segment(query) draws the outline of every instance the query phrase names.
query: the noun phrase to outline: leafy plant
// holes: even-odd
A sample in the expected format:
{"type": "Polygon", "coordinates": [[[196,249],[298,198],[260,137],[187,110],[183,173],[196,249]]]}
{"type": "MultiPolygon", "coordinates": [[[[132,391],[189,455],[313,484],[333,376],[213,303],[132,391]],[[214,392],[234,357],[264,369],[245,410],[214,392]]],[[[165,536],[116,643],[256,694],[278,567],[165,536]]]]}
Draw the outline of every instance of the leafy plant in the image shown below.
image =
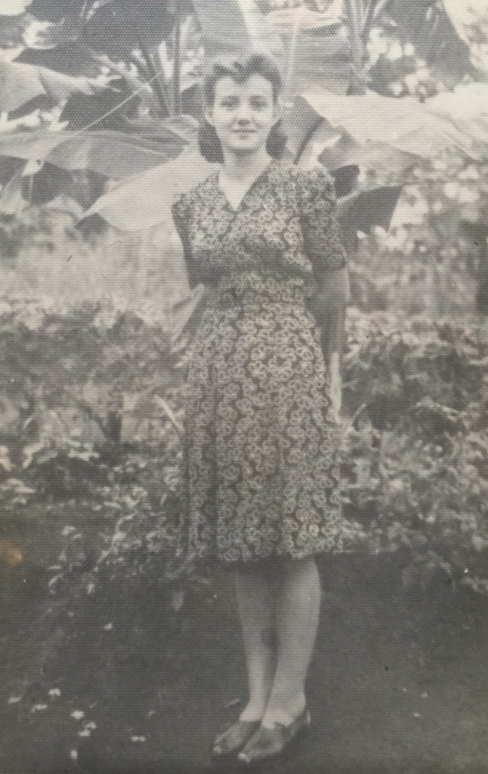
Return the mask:
{"type": "MultiPolygon", "coordinates": [[[[390,257],[395,249],[414,264],[428,263],[432,285],[441,275],[437,270],[458,215],[477,227],[484,218],[484,193],[470,203],[444,189],[459,164],[465,173],[485,159],[488,131],[483,110],[487,90],[467,44],[452,23],[446,6],[435,0],[346,0],[342,3],[253,3],[242,0],[142,2],[136,8],[126,0],[68,1],[34,0],[26,12],[0,22],[6,44],[4,72],[18,79],[18,100],[1,119],[0,152],[7,160],[1,168],[3,218],[0,233],[7,263],[14,264],[17,246],[40,232],[45,249],[55,251],[55,238],[46,222],[34,225],[17,216],[25,201],[37,202],[42,183],[59,167],[66,175],[53,190],[58,198],[83,170],[81,202],[117,228],[137,231],[163,225],[170,241],[169,201],[174,191],[189,187],[208,173],[210,167],[196,152],[195,133],[201,106],[200,78],[204,57],[266,41],[285,66],[288,158],[304,166],[319,162],[333,171],[339,196],[339,212],[350,245],[364,245],[363,232],[390,257]],[[397,206],[422,205],[422,221],[386,233],[397,206]],[[474,97],[469,117],[462,112],[467,95],[474,97]],[[395,137],[383,118],[395,115],[395,137]],[[74,78],[73,61],[81,64],[81,80],[74,78]],[[29,81],[41,84],[43,91],[29,91],[29,81]]],[[[1,311],[3,379],[1,412],[0,491],[6,507],[18,507],[35,497],[92,499],[111,504],[120,519],[109,530],[100,562],[122,566],[129,555],[143,566],[149,551],[171,551],[171,520],[178,510],[180,381],[184,372],[189,315],[200,307],[197,293],[172,312],[119,308],[115,302],[60,309],[41,303],[3,306],[1,311]],[[159,531],[153,525],[164,509],[166,516],[159,531]]],[[[466,326],[352,313],[345,364],[345,405],[350,419],[345,436],[345,506],[350,519],[350,547],[370,551],[408,549],[413,563],[404,583],[422,566],[440,567],[457,579],[468,565],[473,588],[486,578],[486,360],[488,356],[485,329],[474,321],[466,326]]],[[[387,308],[392,288],[381,288],[387,308]]],[[[137,242],[129,259],[136,260],[141,243],[137,242]]],[[[449,242],[451,266],[458,255],[449,242]]]]}
{"type": "MultiPolygon", "coordinates": [[[[391,33],[392,23],[398,40],[408,39],[434,73],[455,72],[450,66],[453,59],[457,62],[456,77],[448,86],[466,77],[479,77],[479,71],[472,65],[468,43],[462,39],[439,0],[427,2],[347,0],[335,3],[292,4],[291,8],[274,7],[273,3],[256,4],[242,0],[194,0],[147,1],[138,5],[137,14],[126,0],[69,3],[34,0],[20,22],[25,48],[21,55],[37,73],[49,54],[52,69],[64,68],[74,56],[82,55],[85,69],[112,80],[103,94],[90,102],[83,96],[83,114],[73,108],[79,97],[63,106],[59,121],[69,118],[76,125],[76,115],[91,114],[89,125],[78,126],[72,140],[61,132],[51,130],[48,137],[33,131],[28,141],[24,136],[6,137],[0,145],[3,154],[55,164],[66,169],[87,168],[118,179],[174,158],[194,139],[194,125],[182,119],[177,124],[160,121],[183,110],[199,115],[202,50],[206,57],[256,46],[265,47],[284,62],[287,99],[291,102],[305,88],[316,85],[345,95],[365,91],[370,69],[368,46],[378,28],[391,33]],[[123,87],[123,98],[113,104],[113,90],[123,87]],[[101,120],[106,129],[93,131],[101,120]],[[111,116],[117,133],[110,134],[111,116]],[[67,45],[71,46],[69,58],[64,54],[67,45]],[[88,104],[98,105],[91,113],[88,104]],[[131,164],[123,163],[130,154],[131,164]],[[442,34],[442,47],[437,45],[442,34]],[[131,140],[128,133],[138,136],[131,140]]],[[[324,109],[317,109],[317,96],[306,121],[297,119],[303,102],[290,111],[290,148],[299,163],[307,164],[317,157],[316,148],[324,144],[324,128],[330,123],[339,135],[338,142],[328,146],[337,150],[334,169],[350,163],[351,151],[356,150],[355,164],[365,168],[371,161],[371,147],[362,159],[357,136],[348,147],[349,132],[332,113],[333,100],[324,92],[324,109]]],[[[449,105],[443,104],[447,116],[422,111],[412,102],[387,107],[400,113],[405,126],[404,141],[395,143],[395,150],[411,161],[413,155],[437,152],[444,143],[461,143],[463,130],[456,131],[450,122],[449,105]],[[413,138],[407,127],[425,125],[413,138]]],[[[386,108],[367,93],[361,103],[336,102],[341,116],[347,111],[373,118],[376,111],[386,108]]],[[[384,144],[384,122],[367,136],[369,142],[384,144]]],[[[352,233],[360,227],[352,219],[352,209],[345,207],[345,218],[352,233]]],[[[179,170],[192,158],[182,155],[179,170]]],[[[193,178],[196,183],[202,170],[198,169],[193,178]]],[[[378,206],[371,226],[380,216],[378,206]]],[[[326,154],[318,159],[327,164],[326,154]]],[[[486,142],[486,127],[482,139],[486,142]]]]}

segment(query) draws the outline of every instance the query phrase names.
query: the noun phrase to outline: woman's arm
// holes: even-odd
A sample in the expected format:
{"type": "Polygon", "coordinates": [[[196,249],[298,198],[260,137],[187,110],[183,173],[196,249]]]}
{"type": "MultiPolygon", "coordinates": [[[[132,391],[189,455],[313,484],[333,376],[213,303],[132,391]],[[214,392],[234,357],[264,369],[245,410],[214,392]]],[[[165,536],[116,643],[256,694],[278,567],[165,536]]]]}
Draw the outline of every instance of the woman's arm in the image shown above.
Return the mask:
{"type": "Polygon", "coordinates": [[[347,254],[337,216],[337,202],[333,178],[322,166],[306,171],[297,171],[297,185],[298,199],[305,253],[310,258],[318,288],[310,302],[310,308],[321,330],[321,339],[324,356],[331,378],[331,389],[334,408],[338,413],[341,405],[340,365],[344,339],[346,306],[349,298],[349,285],[347,267],[347,254]]]}
{"type": "Polygon", "coordinates": [[[325,361],[329,371],[331,382],[331,394],[334,410],[339,413],[341,406],[341,363],[345,340],[345,325],[346,309],[349,298],[349,280],[347,267],[323,271],[318,279],[318,289],[309,302],[309,306],[320,328],[321,334],[321,342],[325,361]]]}

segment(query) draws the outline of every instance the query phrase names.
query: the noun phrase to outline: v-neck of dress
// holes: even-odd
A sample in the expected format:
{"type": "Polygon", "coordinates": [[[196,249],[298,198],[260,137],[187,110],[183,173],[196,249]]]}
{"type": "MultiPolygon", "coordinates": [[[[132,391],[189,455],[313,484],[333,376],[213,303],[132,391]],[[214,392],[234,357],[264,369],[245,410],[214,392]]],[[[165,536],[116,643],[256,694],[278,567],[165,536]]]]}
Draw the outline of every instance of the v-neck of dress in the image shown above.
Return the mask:
{"type": "Polygon", "coordinates": [[[219,170],[216,171],[215,176],[215,183],[218,191],[225,204],[235,216],[240,211],[247,198],[261,179],[266,176],[274,162],[272,158],[265,168],[256,176],[247,189],[241,199],[237,207],[234,207],[229,200],[226,194],[220,185],[219,170]]]}

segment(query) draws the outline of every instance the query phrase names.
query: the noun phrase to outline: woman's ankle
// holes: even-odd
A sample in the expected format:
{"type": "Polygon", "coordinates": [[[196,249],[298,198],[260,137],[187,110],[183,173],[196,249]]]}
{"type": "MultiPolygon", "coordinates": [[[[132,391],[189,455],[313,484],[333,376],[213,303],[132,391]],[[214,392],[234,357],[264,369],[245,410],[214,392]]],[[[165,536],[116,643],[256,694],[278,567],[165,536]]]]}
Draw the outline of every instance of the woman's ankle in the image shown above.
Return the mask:
{"type": "Polygon", "coordinates": [[[265,700],[259,701],[249,702],[244,709],[240,715],[238,720],[251,721],[261,721],[265,713],[267,704],[265,700]]]}
{"type": "Polygon", "coordinates": [[[303,712],[306,707],[305,693],[301,692],[293,696],[289,696],[280,698],[272,696],[261,719],[263,727],[272,728],[277,724],[289,725],[303,712]]]}

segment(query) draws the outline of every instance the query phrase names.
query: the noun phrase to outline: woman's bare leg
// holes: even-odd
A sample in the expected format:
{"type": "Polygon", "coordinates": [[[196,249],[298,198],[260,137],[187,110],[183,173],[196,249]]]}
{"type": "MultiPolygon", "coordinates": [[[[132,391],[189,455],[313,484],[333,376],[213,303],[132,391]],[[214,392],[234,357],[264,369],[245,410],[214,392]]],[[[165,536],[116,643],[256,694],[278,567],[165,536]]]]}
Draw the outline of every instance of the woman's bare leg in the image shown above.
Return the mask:
{"type": "Polygon", "coordinates": [[[276,638],[274,632],[274,604],[269,582],[261,567],[236,572],[235,581],[237,604],[241,623],[246,657],[249,692],[249,701],[240,716],[240,720],[260,720],[263,716],[267,706],[273,682],[276,665],[276,638]]]}
{"type": "Polygon", "coordinates": [[[305,707],[305,681],[315,642],[319,616],[321,593],[319,574],[314,559],[310,557],[302,560],[284,559],[277,564],[273,579],[275,603],[275,624],[277,636],[277,663],[272,687],[265,712],[262,719],[262,725],[271,729],[277,722],[287,725],[293,721],[305,707]]]}

